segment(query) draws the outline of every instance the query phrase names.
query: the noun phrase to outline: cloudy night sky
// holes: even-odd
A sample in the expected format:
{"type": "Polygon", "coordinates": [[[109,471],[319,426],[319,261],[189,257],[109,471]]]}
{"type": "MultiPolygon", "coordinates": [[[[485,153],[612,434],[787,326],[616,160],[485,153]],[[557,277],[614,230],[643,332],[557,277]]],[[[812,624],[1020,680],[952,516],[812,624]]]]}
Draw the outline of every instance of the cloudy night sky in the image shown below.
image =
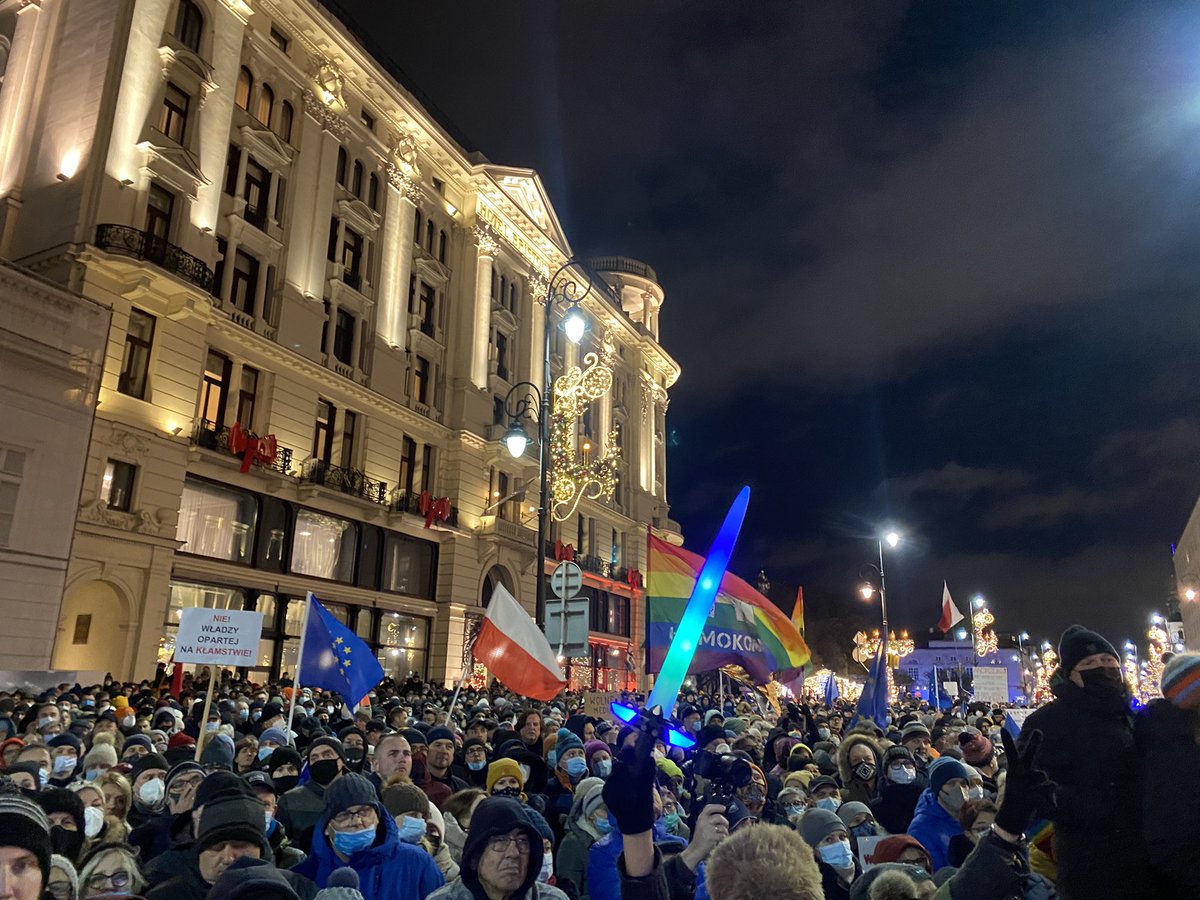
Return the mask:
{"type": "Polygon", "coordinates": [[[684,369],[671,397],[668,492],[691,547],[702,552],[739,484],[749,483],[754,495],[733,568],[750,579],[761,566],[777,584],[802,584],[813,615],[866,624],[873,613],[853,592],[880,522],[895,522],[908,539],[887,561],[892,624],[924,633],[937,619],[943,577],[964,609],[977,590],[990,598],[1000,631],[1028,629],[1040,640],[1080,620],[1119,640],[1138,634],[1173,586],[1170,552],[1200,491],[1200,414],[1194,401],[1200,374],[1200,9],[1185,3],[934,0],[919,2],[394,2],[342,0],[343,7],[476,148],[494,162],[538,169],[577,254],[625,253],[654,265],[666,292],[661,339],[684,369]]]}

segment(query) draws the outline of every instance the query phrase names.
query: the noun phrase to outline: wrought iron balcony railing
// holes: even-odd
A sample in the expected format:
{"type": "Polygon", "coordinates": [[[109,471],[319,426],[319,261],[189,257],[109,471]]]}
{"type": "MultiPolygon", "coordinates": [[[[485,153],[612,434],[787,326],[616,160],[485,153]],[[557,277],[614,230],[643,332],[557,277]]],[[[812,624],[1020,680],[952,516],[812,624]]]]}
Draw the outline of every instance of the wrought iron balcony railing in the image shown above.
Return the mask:
{"type": "Polygon", "coordinates": [[[370,479],[360,470],[346,467],[337,466],[320,459],[310,457],[303,462],[300,474],[300,482],[327,487],[355,497],[386,506],[388,501],[387,483],[370,479]]]}
{"type": "MultiPolygon", "coordinates": [[[[217,452],[230,454],[239,458],[241,453],[234,453],[229,445],[230,427],[218,424],[209,420],[201,419],[196,421],[191,438],[192,445],[217,452]]],[[[288,476],[292,475],[293,449],[277,445],[275,458],[270,463],[257,456],[252,459],[252,467],[275,471],[288,476]]],[[[258,439],[259,435],[249,432],[243,432],[248,439],[258,439]]]]}
{"type": "Polygon", "coordinates": [[[206,292],[212,292],[214,272],[201,260],[163,239],[144,231],[120,224],[99,224],[96,231],[95,245],[102,250],[150,262],[194,284],[206,292]]]}

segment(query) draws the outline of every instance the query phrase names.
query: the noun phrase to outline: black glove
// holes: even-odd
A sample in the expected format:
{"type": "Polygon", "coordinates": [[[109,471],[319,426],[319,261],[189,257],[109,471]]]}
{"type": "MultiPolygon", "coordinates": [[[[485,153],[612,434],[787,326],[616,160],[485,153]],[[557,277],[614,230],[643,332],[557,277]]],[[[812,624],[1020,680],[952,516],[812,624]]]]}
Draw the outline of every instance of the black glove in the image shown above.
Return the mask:
{"type": "Polygon", "coordinates": [[[606,807],[616,819],[622,835],[632,835],[652,830],[655,819],[653,804],[653,789],[655,781],[656,765],[652,756],[656,737],[648,731],[640,731],[634,747],[622,749],[604,785],[602,795],[606,807]]]}
{"type": "Polygon", "coordinates": [[[1023,834],[1036,819],[1051,817],[1056,808],[1055,800],[1056,784],[1048,779],[1044,772],[1033,767],[1043,736],[1040,730],[1033,731],[1028,740],[1024,753],[1018,754],[1015,742],[1007,730],[1003,730],[1001,735],[1007,761],[1007,770],[1003,802],[995,818],[995,825],[1007,832],[1018,835],[1023,834]]]}

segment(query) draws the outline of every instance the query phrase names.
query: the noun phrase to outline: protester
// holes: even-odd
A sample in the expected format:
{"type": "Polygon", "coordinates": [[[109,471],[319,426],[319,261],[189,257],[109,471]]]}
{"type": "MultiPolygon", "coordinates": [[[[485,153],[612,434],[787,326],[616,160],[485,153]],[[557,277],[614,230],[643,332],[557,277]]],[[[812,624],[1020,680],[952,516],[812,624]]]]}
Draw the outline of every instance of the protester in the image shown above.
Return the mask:
{"type": "Polygon", "coordinates": [[[80,897],[84,899],[112,895],[126,894],[136,896],[141,894],[146,884],[135,855],[129,847],[123,844],[101,844],[91,850],[84,858],[79,869],[80,897]]]}
{"type": "Polygon", "coordinates": [[[302,848],[311,846],[311,837],[314,827],[326,809],[325,793],[329,785],[342,776],[345,765],[344,752],[340,741],[336,738],[327,736],[314,739],[307,750],[307,769],[309,780],[284,793],[279,799],[275,816],[302,848]]]}
{"type": "Polygon", "coordinates": [[[445,829],[444,839],[454,862],[461,864],[462,852],[471,823],[473,813],[477,806],[487,795],[486,791],[480,789],[473,788],[453,794],[447,801],[443,810],[445,829]]]}
{"type": "Polygon", "coordinates": [[[50,878],[52,847],[49,821],[41,808],[14,788],[11,783],[0,783],[0,895],[7,900],[38,900],[50,878]]]}
{"type": "Polygon", "coordinates": [[[950,757],[943,757],[936,760],[929,768],[929,785],[921,795],[907,833],[919,841],[929,854],[935,871],[948,864],[950,840],[956,835],[961,835],[963,830],[958,817],[967,798],[968,772],[962,763],[950,757]]]}

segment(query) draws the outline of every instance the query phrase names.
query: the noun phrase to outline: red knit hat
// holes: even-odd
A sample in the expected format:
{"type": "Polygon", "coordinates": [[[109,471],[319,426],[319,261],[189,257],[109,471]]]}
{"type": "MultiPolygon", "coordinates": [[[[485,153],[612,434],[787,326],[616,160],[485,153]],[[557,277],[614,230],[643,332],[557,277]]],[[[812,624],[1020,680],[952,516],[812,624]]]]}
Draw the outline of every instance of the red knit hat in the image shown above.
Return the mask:
{"type": "Polygon", "coordinates": [[[178,732],[172,735],[168,741],[168,749],[176,749],[181,747],[190,746],[194,747],[196,743],[195,739],[189,735],[183,732],[178,732]]]}
{"type": "Polygon", "coordinates": [[[984,765],[991,761],[994,755],[994,748],[992,742],[977,729],[973,727],[967,727],[959,734],[959,741],[964,761],[973,766],[984,765]]]}

